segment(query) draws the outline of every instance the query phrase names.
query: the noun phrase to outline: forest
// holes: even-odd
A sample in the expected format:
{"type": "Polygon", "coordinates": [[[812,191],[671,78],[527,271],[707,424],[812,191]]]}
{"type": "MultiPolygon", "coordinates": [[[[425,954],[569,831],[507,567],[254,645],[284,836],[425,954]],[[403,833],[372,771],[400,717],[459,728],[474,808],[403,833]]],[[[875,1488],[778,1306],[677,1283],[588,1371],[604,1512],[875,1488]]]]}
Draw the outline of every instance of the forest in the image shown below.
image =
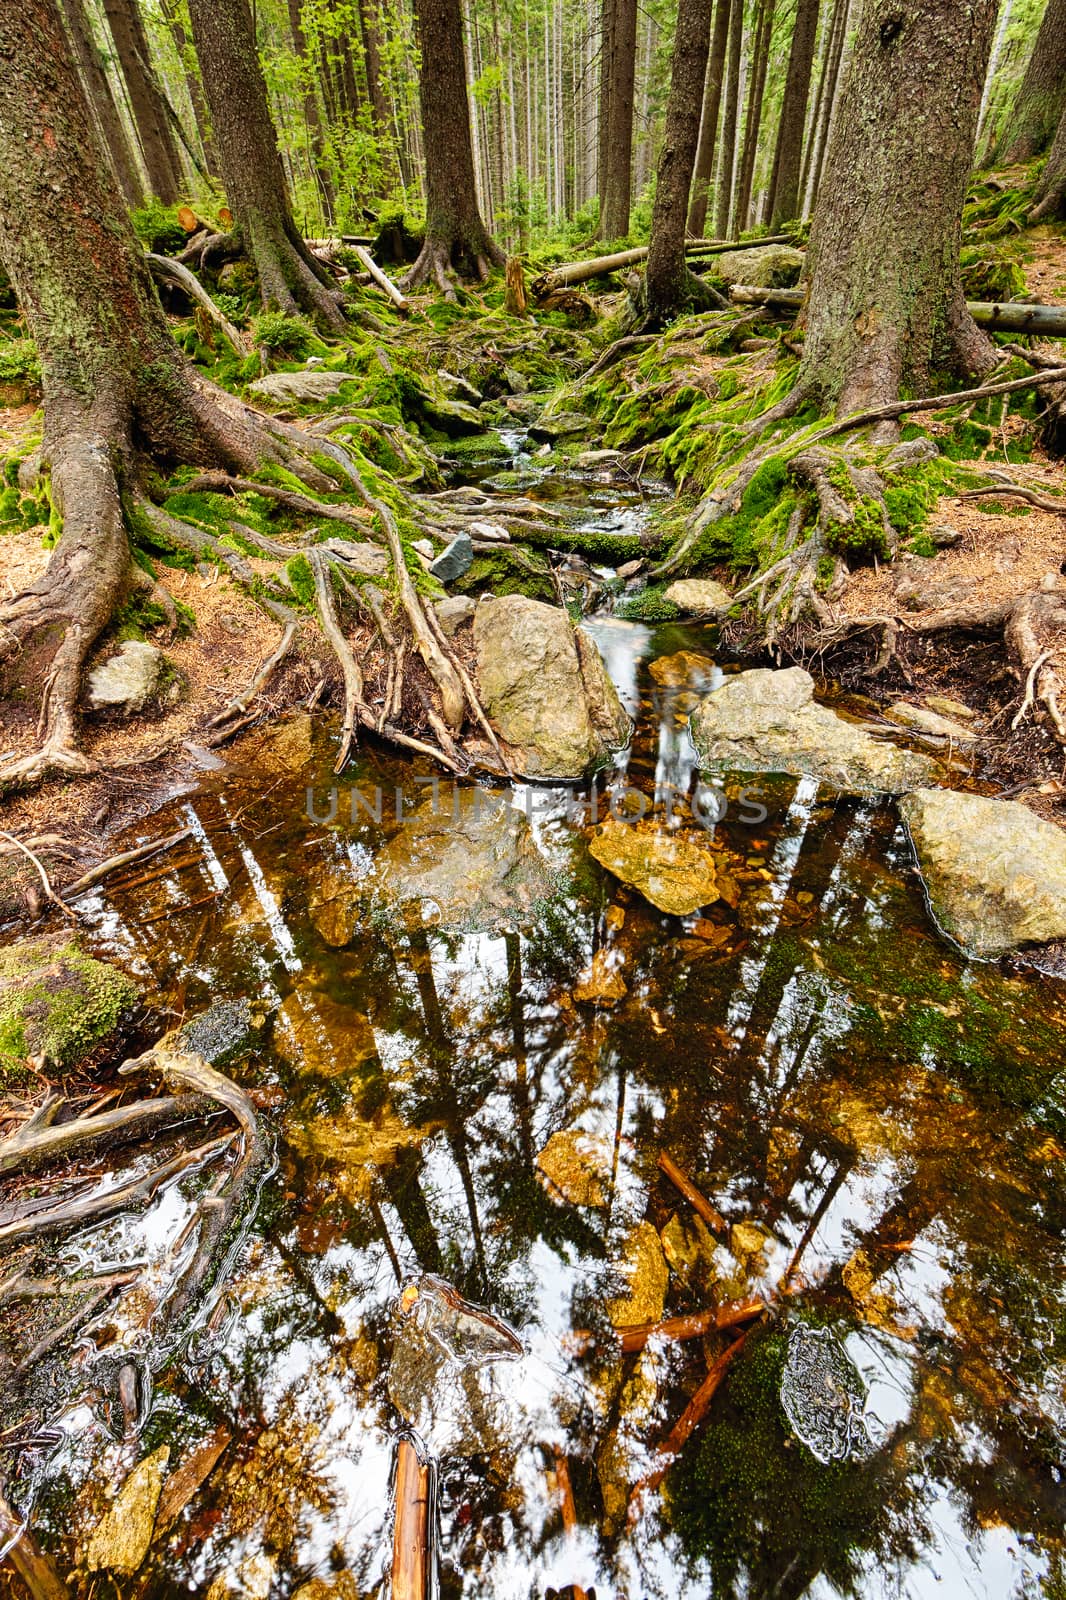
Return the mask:
{"type": "Polygon", "coordinates": [[[1066,0],[288,0],[0,0],[0,1379],[0,1592],[21,1600],[511,1600],[824,1600],[825,1596],[1061,1600],[1066,1591],[1066,1073],[1066,0]]]}

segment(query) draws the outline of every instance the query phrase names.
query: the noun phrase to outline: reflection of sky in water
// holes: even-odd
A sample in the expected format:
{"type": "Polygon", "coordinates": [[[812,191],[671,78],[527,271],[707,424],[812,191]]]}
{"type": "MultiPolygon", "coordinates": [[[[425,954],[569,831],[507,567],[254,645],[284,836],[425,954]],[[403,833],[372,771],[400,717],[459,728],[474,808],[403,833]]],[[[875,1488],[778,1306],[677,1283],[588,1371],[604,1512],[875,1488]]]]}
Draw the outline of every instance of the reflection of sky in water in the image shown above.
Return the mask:
{"type": "MultiPolygon", "coordinates": [[[[565,1336],[619,1286],[609,1270],[627,1226],[645,1213],[660,1145],[685,1149],[696,1168],[714,1174],[713,1198],[733,1221],[759,1217],[769,1192],[758,1136],[808,1116],[812,1145],[776,1203],[761,1284],[772,1289],[807,1234],[801,1272],[815,1290],[827,1285],[926,1159],[920,1109],[908,1108],[897,1081],[913,1061],[873,1063],[861,1092],[895,1118],[896,1142],[849,1154],[831,1108],[803,1099],[861,1058],[844,984],[828,962],[838,944],[880,941],[910,906],[896,865],[868,867],[885,847],[883,814],[868,802],[828,811],[812,783],[798,782],[760,830],[770,879],[747,890],[743,947],[728,964],[697,966],[697,1004],[671,987],[680,926],[627,909],[625,974],[633,1010],[616,1014],[559,1009],[604,928],[576,898],[567,915],[568,953],[519,938],[526,1069],[520,1074],[512,1033],[509,942],[492,934],[429,935],[428,966],[447,1037],[439,1040],[424,1015],[410,936],[366,925],[348,951],[326,951],[309,930],[305,907],[309,866],[327,857],[365,878],[377,840],[368,819],[331,837],[301,818],[303,783],[254,814],[254,795],[184,800],[179,813],[199,843],[198,881],[162,878],[152,892],[168,906],[218,890],[221,920],[184,973],[190,1010],[251,988],[271,1008],[295,993],[322,1046],[330,1047],[322,995],[370,1016],[382,1101],[412,1120],[430,1102],[435,1120],[414,1161],[419,1193],[449,1273],[467,1274],[470,1298],[521,1309],[522,1360],[493,1367],[485,1381],[509,1483],[519,1490],[502,1519],[503,1545],[467,1571],[465,1593],[503,1600],[576,1581],[605,1595],[708,1596],[711,1579],[652,1513],[614,1545],[589,1522],[564,1536],[547,1486],[545,1446],[567,1443],[575,1467],[593,1446],[597,1400],[589,1372],[563,1350],[565,1336]],[[526,1216],[506,1190],[554,1131],[577,1126],[619,1151],[610,1211],[585,1215],[581,1232],[526,1216]],[[797,934],[791,915],[798,886],[811,882],[817,920],[797,934]],[[363,964],[395,992],[366,993],[363,964]],[[387,981],[371,963],[387,948],[394,960],[387,981]],[[736,1073],[721,1090],[705,1063],[736,1073]],[[653,1007],[663,1032],[650,1034],[646,1018],[653,1007]],[[477,1289],[482,1251],[488,1287],[477,1289]]],[[[365,1586],[388,1567],[390,1533],[388,1487],[398,1415],[388,1400],[383,1367],[368,1375],[351,1353],[368,1345],[387,1363],[389,1315],[400,1285],[378,1226],[361,1201],[337,1202],[325,1170],[291,1158],[270,1189],[270,1229],[253,1237],[231,1279],[218,1328],[199,1336],[189,1387],[239,1411],[244,1428],[313,1429],[310,1466],[331,1495],[328,1512],[305,1500],[284,1570],[327,1574],[336,1542],[365,1586]],[[313,1254],[301,1246],[300,1224],[320,1211],[341,1219],[313,1254]]],[[[965,1174],[974,1190],[941,1202],[877,1282],[923,1338],[905,1340],[861,1325],[846,1346],[869,1385],[869,1408],[889,1432],[905,1426],[941,1342],[956,1337],[945,1304],[962,1265],[963,1229],[989,1189],[1012,1198],[1023,1227],[1042,1230],[1038,1180],[1029,1199],[1005,1170],[965,1174]]],[[[910,1485],[934,1533],[918,1560],[894,1571],[867,1562],[861,1588],[865,1597],[1007,1596],[1044,1563],[1003,1527],[976,1530],[963,1492],[918,1461],[910,1485]]],[[[173,1245],[193,1212],[190,1184],[170,1184],[147,1209],[64,1245],[64,1265],[148,1263],[148,1286],[162,1289],[173,1245]]],[[[80,1393],[71,1393],[61,1420],[69,1436],[49,1469],[79,1482],[117,1469],[122,1452],[80,1393]]],[[[139,905],[117,912],[101,894],[91,902],[102,940],[150,974],[164,957],[178,971],[181,934],[164,920],[138,928],[139,905]]],[[[645,691],[650,630],[602,623],[590,625],[628,707],[645,691]]],[[[676,1416],[694,1377],[689,1352],[664,1348],[651,1424],[633,1439],[633,1471],[676,1416]]],[[[236,1575],[263,1553],[256,1534],[229,1535],[224,1520],[184,1562],[181,1578],[203,1587],[224,1568],[236,1575]]],[[[663,697],[664,715],[648,733],[656,787],[692,788],[693,752],[663,697]]],[[[512,802],[530,810],[535,838],[560,863],[572,845],[564,792],[517,785],[512,802]]],[[[380,1187],[373,1194],[402,1278],[421,1266],[408,1228],[410,1191],[380,1187]]],[[[977,1410],[963,1453],[992,1460],[1003,1418],[977,1410]]],[[[336,1111],[362,1083],[340,1071],[321,1092],[336,1111]]],[[[1045,1414],[1061,1421],[1055,1367],[1042,1380],[1045,1414]]],[[[464,1390],[438,1408],[457,1436],[464,1390]]],[[[245,1070],[268,1084],[275,1070],[265,1050],[245,1070]]],[[[447,1484],[464,1484],[441,1431],[447,1484]]],[[[143,1336],[111,1311],[119,1345],[143,1336]]],[[[307,1089],[297,1073],[282,1080],[296,1105],[307,1089]]],[[[446,1554],[466,1536],[450,1522],[443,1530],[446,1554]]],[[[958,973],[959,994],[993,976],[958,973]]],[[[473,1504],[493,1495],[479,1478],[469,1488],[473,1504]]],[[[806,1593],[825,1598],[836,1591],[818,1578],[806,1593]]]]}

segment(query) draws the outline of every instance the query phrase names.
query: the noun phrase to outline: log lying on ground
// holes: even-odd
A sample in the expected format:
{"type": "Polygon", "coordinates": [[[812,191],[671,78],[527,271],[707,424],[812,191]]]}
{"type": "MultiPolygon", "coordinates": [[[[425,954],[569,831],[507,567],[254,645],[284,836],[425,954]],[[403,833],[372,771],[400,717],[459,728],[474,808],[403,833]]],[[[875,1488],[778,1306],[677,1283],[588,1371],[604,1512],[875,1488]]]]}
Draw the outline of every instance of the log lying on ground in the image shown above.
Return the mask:
{"type": "Polygon", "coordinates": [[[157,281],[179,288],[204,310],[210,320],[220,331],[238,355],[244,358],[250,354],[250,345],[241,333],[225,315],[192,272],[179,261],[165,256],[149,253],[146,259],[153,276],[157,281]]]}
{"type": "MultiPolygon", "coordinates": [[[[534,298],[540,301],[562,288],[579,284],[642,262],[648,256],[648,246],[642,246],[609,255],[563,265],[539,276],[531,285],[534,298]]],[[[690,241],[686,246],[686,255],[704,256],[791,242],[788,235],[777,235],[750,241],[690,241]]]]}
{"type": "MultiPolygon", "coordinates": [[[[975,322],[993,332],[1029,333],[1051,337],[1066,337],[1066,306],[1033,304],[1026,302],[968,302],[967,307],[975,322]]],[[[735,303],[743,305],[758,305],[780,310],[797,310],[803,305],[804,291],[800,289],[777,289],[735,284],[730,289],[730,297],[735,303]]]]}
{"type": "Polygon", "coordinates": [[[407,315],[410,310],[410,303],[396,285],[372,258],[367,249],[360,245],[354,245],[353,252],[369,274],[374,283],[382,290],[402,314],[407,315]]]}

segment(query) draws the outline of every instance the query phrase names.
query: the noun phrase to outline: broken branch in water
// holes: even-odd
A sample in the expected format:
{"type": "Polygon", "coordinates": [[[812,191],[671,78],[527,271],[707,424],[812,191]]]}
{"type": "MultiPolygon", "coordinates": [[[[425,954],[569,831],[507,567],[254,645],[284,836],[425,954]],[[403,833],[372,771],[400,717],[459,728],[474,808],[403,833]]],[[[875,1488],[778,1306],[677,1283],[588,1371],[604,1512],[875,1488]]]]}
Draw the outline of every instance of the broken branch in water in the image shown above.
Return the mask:
{"type": "Polygon", "coordinates": [[[716,1308],[666,1319],[659,1322],[617,1328],[623,1354],[639,1353],[653,1337],[678,1342],[698,1337],[708,1332],[727,1329],[756,1319],[766,1311],[765,1303],[760,1298],[724,1303],[716,1308]]]}
{"type": "Polygon", "coordinates": [[[426,1600],[429,1567],[430,1505],[430,1468],[422,1460],[414,1443],[409,1437],[402,1437],[398,1442],[395,1487],[395,1514],[390,1595],[392,1600],[426,1600]]]}
{"type": "Polygon", "coordinates": [[[721,1235],[728,1231],[728,1223],[667,1153],[663,1152],[658,1157],[658,1167],[689,1202],[697,1213],[714,1233],[721,1235]]]}
{"type": "Polygon", "coordinates": [[[53,888],[47,871],[38,857],[30,847],[6,830],[0,830],[0,837],[18,850],[32,863],[40,878],[47,899],[55,905],[70,921],[76,921],[76,915],[53,888]]]}
{"type": "Polygon", "coordinates": [[[61,1577],[51,1557],[42,1551],[30,1532],[28,1522],[20,1522],[1,1491],[0,1493],[0,1558],[9,1561],[28,1591],[32,1600],[71,1600],[71,1591],[61,1577]]]}
{"type": "Polygon", "coordinates": [[[192,836],[193,829],[186,827],[173,834],[108,858],[91,869],[64,890],[66,897],[72,897],[85,891],[119,868],[148,858],[170,848],[192,836]]]}
{"type": "Polygon", "coordinates": [[[639,1504],[644,1491],[657,1489],[663,1481],[670,1467],[706,1415],[712,1400],[730,1365],[740,1352],[751,1333],[750,1329],[737,1339],[716,1359],[668,1436],[657,1448],[657,1465],[636,1484],[630,1494],[629,1507],[629,1521],[633,1522],[639,1510],[639,1504]]]}
{"type": "Polygon", "coordinates": [[[206,1115],[212,1111],[212,1102],[201,1095],[184,1095],[139,1102],[95,1115],[81,1115],[56,1126],[52,1121],[58,1101],[50,1105],[46,1124],[32,1118],[0,1145],[0,1174],[28,1172],[66,1155],[77,1146],[83,1155],[116,1142],[135,1140],[170,1124],[206,1115]]]}

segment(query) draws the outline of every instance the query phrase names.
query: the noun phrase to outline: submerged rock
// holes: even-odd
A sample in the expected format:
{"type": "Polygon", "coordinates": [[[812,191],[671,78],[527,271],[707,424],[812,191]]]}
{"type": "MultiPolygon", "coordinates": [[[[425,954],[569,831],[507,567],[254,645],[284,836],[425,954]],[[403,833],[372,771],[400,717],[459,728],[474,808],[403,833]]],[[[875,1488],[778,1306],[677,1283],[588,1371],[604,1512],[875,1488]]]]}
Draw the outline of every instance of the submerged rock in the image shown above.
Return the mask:
{"type": "Polygon", "coordinates": [[[974,726],[965,726],[933,709],[913,705],[907,702],[897,702],[884,713],[890,720],[937,738],[949,739],[956,743],[970,744],[976,741],[979,736],[974,726]]]}
{"type": "Polygon", "coordinates": [[[928,757],[875,738],[839,714],[814,702],[814,679],[805,670],[795,667],[783,670],[757,669],[737,674],[702,699],[691,717],[691,730],[704,772],[757,772],[809,776],[841,792],[860,795],[905,793],[929,783],[937,774],[937,765],[928,757]]]}
{"type": "Polygon", "coordinates": [[[115,710],[131,715],[141,711],[150,701],[169,697],[168,690],[179,692],[179,681],[168,672],[168,664],[162,651],[146,641],[128,640],[121,645],[119,653],[92,670],[88,679],[88,703],[93,710],[115,710]]]}
{"type": "Polygon", "coordinates": [[[710,850],[660,831],[644,831],[612,818],[605,822],[590,844],[590,854],[615,876],[635,888],[659,910],[672,915],[686,915],[720,898],[715,861],[710,850]]]}
{"type": "Polygon", "coordinates": [[[279,1057],[298,1072],[331,1078],[351,1073],[378,1054],[375,1036],[367,1015],[333,1000],[320,991],[295,990],[278,1011],[274,1034],[274,1045],[279,1057]]]}
{"type": "Polygon", "coordinates": [[[596,953],[590,965],[580,976],[573,989],[573,997],[577,1002],[599,1005],[611,1005],[624,998],[628,992],[622,973],[612,961],[612,952],[602,946],[596,953]]]}
{"type": "Polygon", "coordinates": [[[612,1323],[617,1328],[656,1322],[662,1317],[669,1274],[669,1270],[658,1234],[651,1223],[645,1220],[638,1223],[627,1236],[622,1260],[617,1266],[628,1283],[627,1291],[607,1302],[606,1309],[612,1323]]]}
{"type": "Polygon", "coordinates": [[[970,955],[991,959],[1020,947],[1066,939],[1066,834],[1021,804],[942,789],[920,789],[901,803],[900,809],[909,830],[933,915],[943,930],[970,955]]]}
{"type": "Polygon", "coordinates": [[[711,273],[728,284],[736,283],[758,287],[791,287],[798,282],[805,258],[802,251],[783,245],[776,245],[725,252],[712,259],[711,273]]]}
{"type": "Polygon", "coordinates": [[[577,1128],[568,1128],[554,1133],[536,1159],[537,1169],[548,1182],[550,1188],[570,1204],[597,1209],[606,1208],[611,1168],[611,1148],[606,1139],[577,1128]]]}
{"type": "Polygon", "coordinates": [[[597,648],[589,636],[573,625],[565,611],[518,594],[479,604],[474,620],[478,683],[487,714],[523,774],[539,777],[580,778],[629,741],[630,725],[597,648]]]}
{"type": "Polygon", "coordinates": [[[486,931],[512,927],[528,920],[536,902],[550,896],[558,887],[556,876],[537,846],[528,819],[499,794],[481,788],[455,789],[436,806],[431,798],[408,817],[403,827],[375,857],[373,870],[365,882],[381,903],[396,908],[414,904],[422,909],[425,920],[444,926],[486,931]]]}
{"type": "Polygon", "coordinates": [[[120,1027],[139,1000],[135,983],[119,970],[84,953],[76,939],[61,935],[21,941],[0,952],[0,1082],[6,1074],[19,1073],[28,1061],[64,1071],[75,1066],[120,1027]]]}
{"type": "Polygon", "coordinates": [[[683,579],[671,583],[664,592],[664,599],[677,607],[684,614],[698,616],[717,614],[728,610],[732,603],[732,595],[724,585],[709,579],[683,579]]]}
{"type": "Polygon", "coordinates": [[[164,1472],[169,1460],[169,1447],[163,1446],[136,1465],[127,1478],[113,1504],[91,1536],[84,1564],[89,1572],[106,1571],[127,1576],[135,1574],[146,1557],[151,1541],[164,1472]]]}

